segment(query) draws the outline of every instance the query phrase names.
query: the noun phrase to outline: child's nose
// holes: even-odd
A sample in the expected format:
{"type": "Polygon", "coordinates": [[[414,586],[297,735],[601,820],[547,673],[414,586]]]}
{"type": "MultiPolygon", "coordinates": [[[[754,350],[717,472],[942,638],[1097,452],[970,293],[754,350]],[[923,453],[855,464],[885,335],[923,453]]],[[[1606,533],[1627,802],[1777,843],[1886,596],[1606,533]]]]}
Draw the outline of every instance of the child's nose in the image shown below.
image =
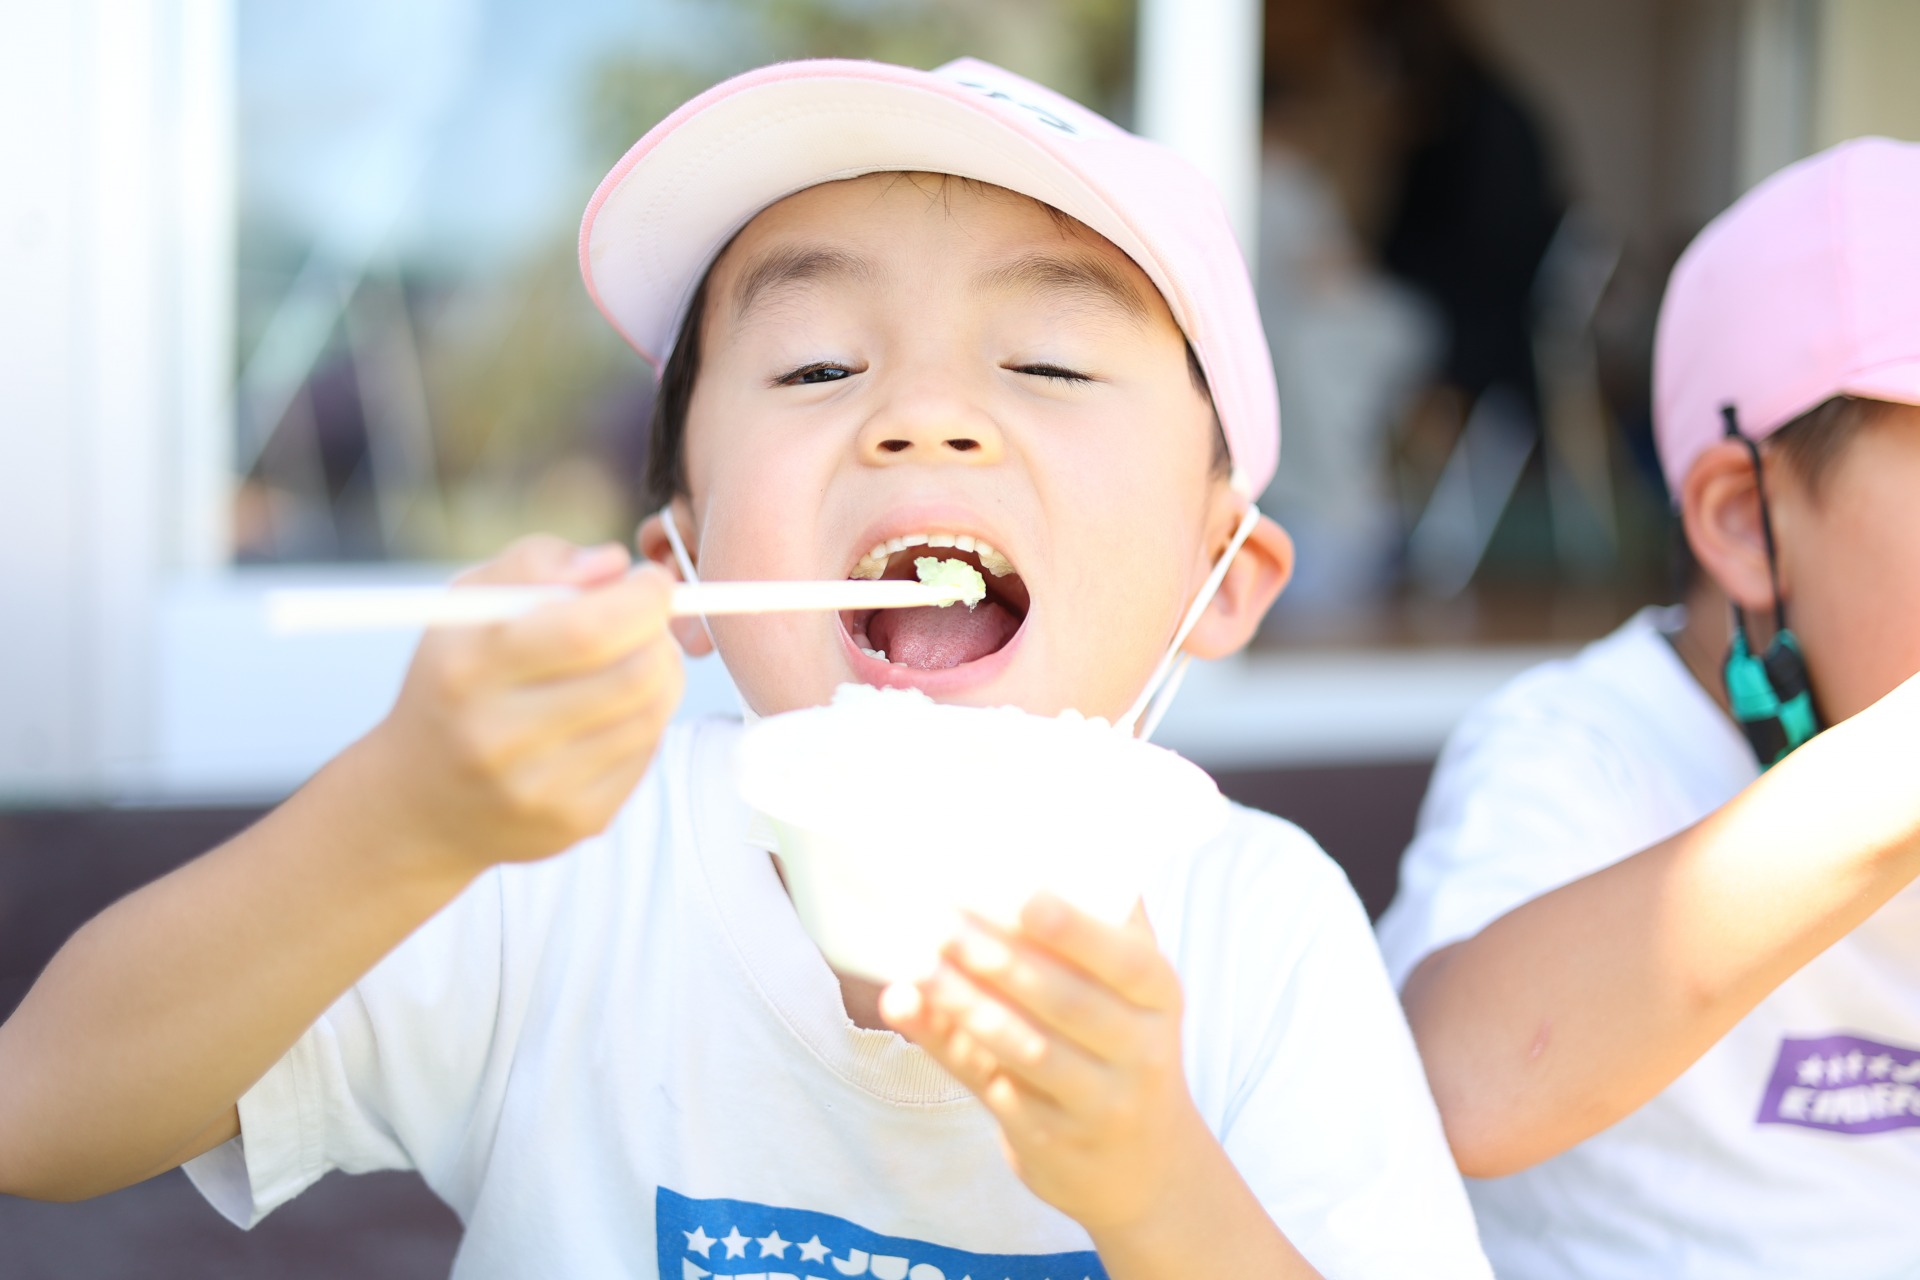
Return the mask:
{"type": "Polygon", "coordinates": [[[876,463],[905,462],[933,463],[949,461],[983,465],[1000,460],[1004,448],[1000,430],[988,415],[956,400],[943,397],[918,397],[875,414],[862,428],[857,444],[863,460],[876,463]]]}

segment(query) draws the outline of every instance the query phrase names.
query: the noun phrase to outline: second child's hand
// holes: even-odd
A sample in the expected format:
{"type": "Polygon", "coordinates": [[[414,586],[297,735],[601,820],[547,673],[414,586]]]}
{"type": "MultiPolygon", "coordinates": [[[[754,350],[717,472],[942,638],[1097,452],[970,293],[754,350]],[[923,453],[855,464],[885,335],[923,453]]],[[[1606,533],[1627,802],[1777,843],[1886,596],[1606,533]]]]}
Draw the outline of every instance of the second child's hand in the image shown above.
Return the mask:
{"type": "Polygon", "coordinates": [[[1114,1280],[1154,1280],[1203,1272],[1292,1277],[1316,1274],[1284,1238],[1230,1162],[1191,1100],[1181,1060],[1182,995],[1177,974],[1158,948],[1143,910],[1115,926],[1044,893],[1027,905],[1015,930],[971,919],[943,950],[937,971],[917,983],[892,985],[882,995],[881,1014],[977,1095],[998,1121],[1008,1159],[1031,1190],[1086,1228],[1114,1280]]]}

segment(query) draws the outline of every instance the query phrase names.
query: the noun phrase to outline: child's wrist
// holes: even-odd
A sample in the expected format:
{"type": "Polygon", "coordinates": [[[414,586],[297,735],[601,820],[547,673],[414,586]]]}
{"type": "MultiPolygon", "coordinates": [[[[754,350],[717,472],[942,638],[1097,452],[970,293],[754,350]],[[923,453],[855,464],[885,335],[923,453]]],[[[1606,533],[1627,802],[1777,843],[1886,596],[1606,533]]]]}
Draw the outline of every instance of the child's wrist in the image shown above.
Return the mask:
{"type": "Polygon", "coordinates": [[[1108,1216],[1091,1216],[1081,1221],[1102,1257],[1157,1257],[1165,1247],[1177,1246],[1184,1232],[1189,1243],[1196,1203],[1204,1203],[1223,1171],[1230,1177],[1238,1177],[1225,1153],[1196,1110],[1190,1112],[1179,1127],[1179,1137],[1156,1154],[1158,1158],[1138,1163],[1141,1174],[1153,1177],[1154,1185],[1138,1196],[1135,1208],[1108,1216]]]}
{"type": "Polygon", "coordinates": [[[410,785],[403,753],[380,727],[344,749],[310,785],[338,791],[336,807],[355,836],[350,846],[377,862],[381,871],[434,885],[466,883],[488,869],[489,861],[474,856],[473,847],[442,821],[438,821],[417,801],[421,790],[410,785]]]}

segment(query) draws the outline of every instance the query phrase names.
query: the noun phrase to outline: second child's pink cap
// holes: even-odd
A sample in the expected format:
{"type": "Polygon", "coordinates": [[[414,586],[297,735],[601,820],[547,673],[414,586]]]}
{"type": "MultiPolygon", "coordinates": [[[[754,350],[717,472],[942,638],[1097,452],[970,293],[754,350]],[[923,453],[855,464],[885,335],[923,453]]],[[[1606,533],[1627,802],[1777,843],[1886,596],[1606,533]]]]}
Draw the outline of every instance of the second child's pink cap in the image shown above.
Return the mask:
{"type": "Polygon", "coordinates": [[[698,283],[724,244],[760,210],[806,187],[874,172],[920,170],[976,179],[1029,196],[1079,220],[1128,254],[1158,289],[1205,371],[1234,466],[1236,488],[1250,496],[1264,489],[1278,464],[1279,418],[1275,377],[1246,266],[1219,197],[1209,181],[1176,152],[1126,131],[1057,93],[987,63],[963,58],[930,72],[862,60],[808,60],[772,65],[727,80],[685,104],[641,138],[604,179],[585,210],[579,256],[589,292],[612,325],[656,368],[663,364],[698,283]]]}
{"type": "Polygon", "coordinates": [[[1724,434],[1722,405],[1734,405],[1743,434],[1758,441],[1835,396],[1844,395],[1920,405],[1920,144],[1862,137],[1836,146],[1770,176],[1707,226],[1681,257],[1670,278],[1656,333],[1654,419],[1656,439],[1670,491],[1676,493],[1695,459],[1724,434]]]}

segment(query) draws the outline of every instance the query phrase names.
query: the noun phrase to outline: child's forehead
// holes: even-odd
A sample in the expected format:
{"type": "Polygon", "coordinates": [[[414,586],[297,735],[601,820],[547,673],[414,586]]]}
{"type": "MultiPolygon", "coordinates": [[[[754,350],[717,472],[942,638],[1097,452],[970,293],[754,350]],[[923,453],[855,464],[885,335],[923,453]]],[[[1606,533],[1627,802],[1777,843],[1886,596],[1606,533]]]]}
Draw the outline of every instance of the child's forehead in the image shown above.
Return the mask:
{"type": "Polygon", "coordinates": [[[883,172],[819,184],[796,192],[763,209],[736,234],[712,267],[713,284],[737,314],[780,285],[837,278],[856,284],[884,283],[890,249],[918,260],[929,228],[945,242],[940,262],[985,267],[974,279],[978,284],[1046,293],[1103,306],[1135,321],[1173,326],[1171,314],[1157,289],[1131,258],[1087,225],[1033,198],[991,184],[942,174],[883,172]]]}

